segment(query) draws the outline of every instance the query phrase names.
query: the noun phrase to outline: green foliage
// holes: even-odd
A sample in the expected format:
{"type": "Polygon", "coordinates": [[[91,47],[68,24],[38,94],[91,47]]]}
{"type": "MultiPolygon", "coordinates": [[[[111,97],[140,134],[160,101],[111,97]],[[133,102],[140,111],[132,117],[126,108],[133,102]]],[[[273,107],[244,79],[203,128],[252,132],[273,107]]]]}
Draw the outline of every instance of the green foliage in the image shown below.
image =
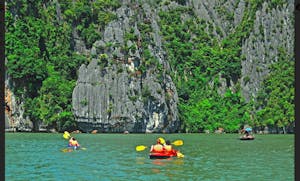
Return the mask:
{"type": "Polygon", "coordinates": [[[71,130],[75,128],[76,128],[76,122],[74,121],[74,117],[72,112],[70,111],[62,111],[63,112],[60,112],[58,121],[57,122],[58,126],[59,124],[59,130],[71,130]]]}
{"type": "Polygon", "coordinates": [[[72,96],[72,92],[75,86],[75,81],[73,80],[69,81],[60,76],[58,72],[54,70],[54,66],[48,65],[48,71],[49,77],[43,81],[43,84],[39,92],[40,96],[39,99],[40,115],[40,119],[45,123],[49,125],[54,124],[58,122],[62,123],[61,119],[65,121],[62,122],[74,120],[70,115],[68,117],[68,112],[72,113],[71,104],[72,96]]]}
{"type": "Polygon", "coordinates": [[[99,12],[97,19],[97,22],[101,25],[101,29],[105,29],[103,28],[111,21],[117,18],[117,16],[111,13],[99,12]]]}
{"type": "Polygon", "coordinates": [[[97,0],[95,1],[70,1],[60,2],[62,5],[62,12],[67,22],[75,26],[78,31],[80,36],[84,41],[87,47],[87,48],[91,48],[93,43],[98,39],[102,37],[100,31],[104,30],[104,27],[110,22],[116,19],[117,17],[112,11],[121,6],[120,1],[114,0],[97,0]]]}
{"type": "MultiPolygon", "coordinates": [[[[184,6],[186,2],[181,0],[172,0],[181,5],[169,10],[159,12],[159,24],[163,40],[163,47],[166,51],[171,68],[170,74],[176,86],[179,98],[179,115],[186,131],[195,132],[206,130],[214,131],[220,127],[224,128],[226,132],[235,132],[239,129],[240,125],[247,124],[258,127],[267,125],[282,128],[291,125],[295,122],[294,113],[294,62],[291,55],[287,55],[285,48],[278,48],[278,61],[269,67],[270,75],[265,78],[257,99],[246,103],[240,92],[238,82],[241,78],[241,61],[245,60],[245,56],[241,52],[241,47],[252,31],[257,10],[262,7],[263,0],[246,0],[242,21],[227,33],[221,42],[212,32],[216,31],[222,38],[224,36],[220,27],[209,21],[196,17],[193,10],[184,6]],[[226,87],[221,87],[226,93],[220,93],[220,87],[225,83],[226,87]],[[231,81],[237,86],[232,88],[231,81]]],[[[76,126],[73,115],[71,102],[72,94],[77,78],[77,71],[80,65],[88,62],[89,58],[74,51],[73,33],[75,29],[87,48],[91,48],[95,41],[101,38],[104,28],[112,21],[118,18],[114,11],[121,6],[121,2],[117,0],[105,0],[81,1],[62,0],[58,2],[48,2],[40,0],[31,3],[24,0],[7,1],[7,11],[5,11],[5,51],[7,62],[6,66],[7,72],[15,83],[14,92],[19,98],[25,97],[25,115],[35,123],[42,122],[59,130],[64,130],[76,126]],[[58,16],[55,3],[59,3],[62,16],[58,16]]],[[[138,22],[137,26],[140,31],[142,43],[141,63],[137,69],[144,74],[148,69],[153,69],[159,81],[163,81],[165,70],[147,47],[153,43],[151,22],[147,19],[140,22],[137,16],[129,20],[133,23],[138,22]]],[[[221,6],[214,7],[218,14],[222,15],[226,21],[233,21],[235,14],[221,6]]],[[[287,2],[280,0],[268,0],[268,8],[281,8],[287,2]]],[[[138,38],[132,29],[125,33],[125,41],[137,42],[138,38]]],[[[102,68],[109,65],[108,55],[102,54],[98,57],[98,63],[102,68]]],[[[142,87],[142,97],[145,104],[151,97],[151,93],[148,87],[142,87]]],[[[123,52],[126,56],[130,50],[133,54],[137,49],[134,43],[131,47],[123,46],[123,52]]],[[[104,53],[106,49],[116,46],[113,42],[109,42],[99,52],[104,53]]],[[[113,108],[110,104],[106,113],[111,114],[113,108]]],[[[139,96],[131,96],[129,100],[136,101],[139,96]]],[[[251,78],[246,76],[243,82],[248,83],[251,78]]],[[[168,6],[171,0],[160,3],[168,6]]],[[[152,4],[159,4],[161,1],[151,1],[152,4]]],[[[171,96],[167,94],[167,101],[171,101],[171,96]]],[[[85,99],[82,104],[89,104],[85,99]]],[[[233,4],[237,7],[239,0],[233,4]]],[[[258,28],[262,34],[262,26],[258,28]]],[[[120,74],[122,69],[117,69],[120,74]]],[[[225,4],[224,0],[219,4],[225,4]]],[[[261,71],[259,67],[256,71],[261,71]]]]}
{"type": "Polygon", "coordinates": [[[140,23],[138,24],[139,30],[143,33],[150,33],[152,30],[151,25],[149,24],[144,23],[140,23]]]}
{"type": "MultiPolygon", "coordinates": [[[[37,123],[41,121],[60,130],[62,127],[74,125],[74,120],[71,103],[72,92],[77,78],[77,71],[80,65],[86,62],[86,57],[73,52],[72,47],[71,35],[72,31],[71,25],[65,22],[60,22],[60,26],[57,26],[56,12],[52,5],[47,8],[40,8],[42,2],[38,1],[33,4],[28,4],[24,1],[8,2],[8,10],[5,14],[7,19],[5,23],[6,33],[5,45],[6,43],[7,72],[15,83],[14,92],[19,98],[24,97],[25,107],[25,116],[28,116],[30,120],[34,122],[34,129],[37,130],[37,123]],[[17,17],[13,18],[11,12],[15,12],[16,8],[20,10],[17,17]]],[[[61,5],[66,9],[68,6],[61,5]]]]}
{"type": "Polygon", "coordinates": [[[97,40],[101,39],[101,35],[100,34],[96,29],[97,28],[95,24],[91,23],[87,28],[82,29],[81,34],[81,35],[86,43],[87,48],[91,48],[94,42],[97,40]]]}
{"type": "Polygon", "coordinates": [[[274,125],[277,127],[281,128],[292,125],[295,120],[295,108],[294,103],[295,91],[294,86],[295,82],[294,77],[294,62],[289,54],[288,56],[282,47],[279,50],[279,60],[270,67],[271,71],[270,73],[263,83],[263,88],[259,94],[257,103],[255,107],[261,108],[258,112],[258,120],[260,124],[266,126],[270,126],[274,125]]]}
{"type": "Polygon", "coordinates": [[[199,95],[194,94],[195,97],[191,97],[192,100],[189,101],[188,104],[180,104],[179,107],[183,114],[183,117],[184,123],[190,132],[196,132],[206,130],[213,131],[221,127],[227,132],[236,132],[239,128],[241,123],[244,122],[245,117],[244,116],[244,112],[245,110],[240,102],[240,95],[236,93],[232,93],[229,89],[223,97],[222,97],[216,93],[212,95],[204,97],[202,99],[198,99],[199,95]]]}
{"type": "Polygon", "coordinates": [[[284,0],[271,0],[271,7],[274,8],[281,7],[287,2],[284,0]]]}
{"type": "MultiPolygon", "coordinates": [[[[24,116],[29,117],[30,119],[33,123],[33,125],[37,125],[35,124],[39,123],[40,119],[39,120],[40,114],[40,110],[39,106],[36,106],[40,103],[39,102],[38,98],[27,98],[25,99],[24,110],[25,108],[24,116]]],[[[37,130],[37,128],[38,127],[34,126],[33,130],[37,130]]]]}
{"type": "Polygon", "coordinates": [[[98,59],[97,63],[100,67],[104,67],[108,65],[108,55],[106,54],[100,54],[98,59]]]}
{"type": "MultiPolygon", "coordinates": [[[[17,20],[14,25],[8,23],[13,23],[9,20],[6,25],[9,32],[6,33],[6,37],[5,41],[6,47],[5,51],[7,60],[7,72],[12,78],[12,79],[18,83],[16,87],[17,91],[15,92],[25,93],[29,96],[35,96],[37,91],[33,89],[33,85],[37,86],[36,88],[38,89],[42,80],[47,76],[46,74],[45,57],[43,53],[42,48],[40,44],[43,34],[43,30],[44,24],[41,20],[31,17],[27,17],[22,20],[17,20]]],[[[7,15],[9,19],[10,15],[7,15]]]]}
{"type": "Polygon", "coordinates": [[[128,40],[134,41],[137,41],[138,38],[137,35],[134,34],[133,31],[131,32],[126,32],[124,37],[127,43],[128,40]]]}
{"type": "MultiPolygon", "coordinates": [[[[293,116],[293,96],[290,96],[289,101],[279,101],[279,99],[275,99],[278,92],[285,90],[278,85],[282,80],[277,80],[274,75],[268,84],[272,84],[271,88],[266,90],[261,93],[260,104],[256,105],[251,101],[247,104],[239,93],[240,89],[238,81],[241,77],[241,62],[246,58],[241,52],[241,48],[244,41],[250,34],[253,29],[256,10],[261,7],[263,1],[257,0],[250,0],[246,2],[246,7],[243,18],[240,24],[225,37],[220,44],[211,34],[205,31],[206,27],[212,32],[212,27],[210,23],[192,16],[188,18],[182,19],[182,8],[175,8],[169,11],[159,12],[161,29],[165,41],[164,45],[168,53],[168,58],[173,71],[177,74],[171,74],[176,85],[180,101],[179,105],[180,119],[183,121],[186,131],[195,132],[206,130],[213,131],[219,127],[223,127],[228,132],[236,132],[242,124],[248,124],[253,126],[270,125],[277,124],[281,126],[292,124],[294,121],[293,116]],[[218,90],[222,80],[218,80],[219,75],[226,80],[226,86],[230,86],[232,80],[236,85],[236,92],[227,90],[224,95],[219,95],[218,90]],[[273,110],[278,112],[278,116],[272,117],[273,110]],[[272,99],[272,110],[270,105],[264,108],[272,99]],[[285,107],[285,110],[277,111],[281,107],[285,107]],[[255,113],[259,107],[264,109],[255,113]],[[270,97],[270,92],[273,92],[274,97],[270,97]]],[[[233,15],[222,7],[216,7],[218,12],[225,15],[228,20],[233,20],[233,15]]],[[[279,73],[276,74],[288,80],[292,78],[291,74],[284,76],[279,73]]],[[[293,87],[293,81],[289,81],[292,83],[284,86],[291,93],[290,87],[293,87]]],[[[246,83],[251,80],[248,76],[243,79],[246,83]]],[[[216,30],[221,29],[216,26],[216,30]]],[[[280,56],[286,57],[284,54],[280,56]]]]}
{"type": "Polygon", "coordinates": [[[80,103],[83,107],[84,106],[88,105],[88,103],[87,99],[82,99],[84,100],[80,101],[80,103]]]}
{"type": "Polygon", "coordinates": [[[138,96],[129,96],[130,101],[135,102],[138,100],[138,96]]]}

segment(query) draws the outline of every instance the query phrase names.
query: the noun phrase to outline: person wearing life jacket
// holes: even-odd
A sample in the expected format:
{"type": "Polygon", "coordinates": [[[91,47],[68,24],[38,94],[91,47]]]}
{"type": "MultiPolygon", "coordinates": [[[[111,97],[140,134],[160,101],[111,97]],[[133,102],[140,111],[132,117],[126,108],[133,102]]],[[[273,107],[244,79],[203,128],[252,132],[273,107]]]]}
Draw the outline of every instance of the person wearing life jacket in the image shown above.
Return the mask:
{"type": "Polygon", "coordinates": [[[164,148],[167,154],[175,156],[177,155],[177,150],[173,149],[173,148],[170,141],[168,140],[167,139],[165,146],[164,144],[164,148]]]}
{"type": "Polygon", "coordinates": [[[150,152],[155,153],[161,153],[165,151],[164,147],[165,143],[165,140],[164,139],[160,137],[160,139],[159,137],[156,141],[156,144],[151,146],[150,152]]]}
{"type": "Polygon", "coordinates": [[[77,140],[73,137],[71,137],[69,141],[68,147],[74,147],[72,148],[77,149],[79,146],[80,148],[80,145],[77,140]]]}
{"type": "Polygon", "coordinates": [[[246,138],[250,138],[253,137],[251,133],[252,133],[252,128],[250,127],[246,127],[248,128],[244,128],[242,131],[243,134],[244,132],[244,136],[242,137],[246,138]]]}

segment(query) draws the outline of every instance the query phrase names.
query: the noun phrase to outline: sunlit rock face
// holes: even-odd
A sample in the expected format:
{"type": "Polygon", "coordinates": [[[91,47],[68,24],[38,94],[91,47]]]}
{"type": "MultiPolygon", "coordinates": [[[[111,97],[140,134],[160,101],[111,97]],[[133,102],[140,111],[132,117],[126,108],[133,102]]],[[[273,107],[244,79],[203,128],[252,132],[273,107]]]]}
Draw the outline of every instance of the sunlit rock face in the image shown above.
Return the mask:
{"type": "Polygon", "coordinates": [[[73,92],[73,112],[80,130],[87,132],[94,130],[101,132],[126,132],[147,133],[164,132],[169,133],[178,132],[180,126],[177,107],[178,99],[176,88],[171,78],[166,72],[170,71],[169,65],[165,56],[166,54],[162,48],[161,38],[159,32],[155,10],[151,8],[147,3],[139,6],[139,11],[134,10],[135,6],[124,3],[117,11],[118,18],[105,27],[103,39],[95,42],[90,52],[93,58],[88,65],[82,65],[79,70],[77,84],[73,92]],[[152,32],[142,36],[137,24],[147,20],[152,32]],[[141,70],[142,62],[147,60],[143,56],[145,49],[149,51],[154,61],[149,63],[146,70],[141,70]],[[130,32],[137,37],[135,40],[130,40],[125,37],[126,32],[130,32]],[[149,45],[142,47],[143,38],[147,38],[149,45]],[[131,47],[128,52],[124,52],[124,47],[131,47]],[[144,17],[138,15],[144,13],[144,17]]]}

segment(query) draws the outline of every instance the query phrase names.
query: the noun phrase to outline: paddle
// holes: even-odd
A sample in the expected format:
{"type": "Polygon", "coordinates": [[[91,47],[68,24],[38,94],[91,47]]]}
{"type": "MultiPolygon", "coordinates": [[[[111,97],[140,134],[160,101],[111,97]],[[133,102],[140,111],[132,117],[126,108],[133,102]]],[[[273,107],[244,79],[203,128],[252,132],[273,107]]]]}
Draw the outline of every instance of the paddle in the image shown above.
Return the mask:
{"type": "Polygon", "coordinates": [[[177,155],[177,157],[180,158],[184,158],[184,155],[180,152],[178,150],[177,155]]]}
{"type": "Polygon", "coordinates": [[[147,147],[148,146],[140,145],[138,146],[136,146],[136,151],[142,151],[146,149],[147,147]]]}
{"type": "Polygon", "coordinates": [[[183,141],[181,140],[177,140],[172,143],[170,143],[176,146],[180,146],[183,145],[183,141]]]}
{"type": "MultiPolygon", "coordinates": [[[[143,145],[139,145],[137,146],[136,147],[136,151],[143,151],[148,147],[143,145]]],[[[172,144],[176,146],[180,146],[183,145],[183,141],[181,140],[177,140],[171,143],[172,144]]]]}
{"type": "MultiPolygon", "coordinates": [[[[64,152],[70,152],[74,151],[74,149],[70,147],[71,148],[65,148],[60,151],[64,152]]],[[[80,148],[76,148],[82,150],[86,150],[86,148],[84,148],[78,147],[80,148]]]]}
{"type": "Polygon", "coordinates": [[[71,137],[69,132],[67,131],[65,131],[63,135],[63,138],[68,139],[71,137]]]}

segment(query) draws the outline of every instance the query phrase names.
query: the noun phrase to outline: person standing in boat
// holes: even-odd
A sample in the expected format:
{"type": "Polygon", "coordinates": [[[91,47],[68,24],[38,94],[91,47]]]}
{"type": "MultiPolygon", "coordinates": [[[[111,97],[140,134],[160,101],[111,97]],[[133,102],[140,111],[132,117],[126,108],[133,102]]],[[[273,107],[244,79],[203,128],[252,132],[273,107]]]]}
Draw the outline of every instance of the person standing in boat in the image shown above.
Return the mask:
{"type": "Polygon", "coordinates": [[[165,151],[164,144],[165,146],[165,141],[164,139],[160,137],[161,138],[159,138],[156,140],[156,144],[151,146],[150,151],[151,153],[156,152],[154,153],[163,152],[165,151]]]}
{"type": "Polygon", "coordinates": [[[74,149],[74,150],[80,147],[80,145],[77,140],[73,137],[71,137],[69,141],[68,147],[73,147],[74,149]]]}

